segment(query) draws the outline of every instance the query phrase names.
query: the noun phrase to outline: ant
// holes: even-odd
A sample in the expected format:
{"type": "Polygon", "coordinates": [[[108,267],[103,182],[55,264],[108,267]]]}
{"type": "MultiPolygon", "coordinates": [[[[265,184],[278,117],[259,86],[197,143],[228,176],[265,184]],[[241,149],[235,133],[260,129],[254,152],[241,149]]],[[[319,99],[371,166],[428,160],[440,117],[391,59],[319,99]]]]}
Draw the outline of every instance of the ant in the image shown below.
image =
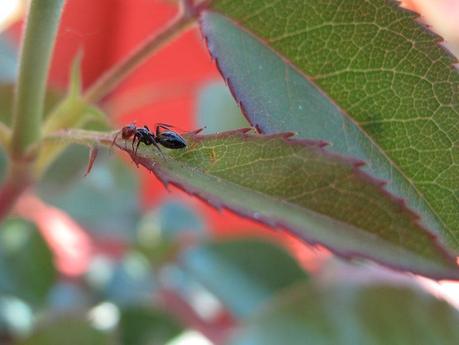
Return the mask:
{"type": "Polygon", "coordinates": [[[169,149],[178,149],[186,147],[186,142],[184,138],[176,132],[171,129],[173,126],[161,123],[157,123],[155,133],[151,132],[149,128],[145,125],[144,127],[138,127],[134,124],[130,124],[122,128],[121,131],[116,134],[113,140],[112,145],[114,144],[119,134],[120,134],[123,139],[127,140],[132,138],[132,150],[134,151],[134,155],[137,155],[138,148],[141,142],[147,145],[154,145],[162,156],[162,152],[158,144],[159,144],[169,149]],[[137,144],[134,149],[135,142],[137,142],[137,144]],[[162,128],[166,131],[161,131],[162,128]]]}

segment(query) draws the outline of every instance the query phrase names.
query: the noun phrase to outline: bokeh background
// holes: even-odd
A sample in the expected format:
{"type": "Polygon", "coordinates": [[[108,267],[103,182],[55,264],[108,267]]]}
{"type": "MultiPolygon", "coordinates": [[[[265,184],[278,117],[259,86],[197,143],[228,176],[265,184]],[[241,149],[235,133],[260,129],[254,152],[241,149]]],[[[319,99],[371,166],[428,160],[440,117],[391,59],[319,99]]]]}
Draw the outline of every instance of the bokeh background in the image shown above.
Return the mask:
{"type": "MultiPolygon", "coordinates": [[[[83,177],[87,159],[87,149],[71,146],[52,167],[37,189],[21,198],[15,210],[15,215],[0,227],[0,343],[17,341],[32,344],[66,343],[69,338],[76,344],[208,344],[222,340],[237,321],[269,296],[251,294],[242,276],[239,280],[226,273],[235,271],[214,254],[215,246],[225,243],[224,251],[232,260],[245,250],[263,253],[263,262],[253,264],[259,274],[265,269],[263,279],[269,280],[273,291],[309,274],[323,280],[368,276],[394,280],[404,280],[403,275],[375,267],[355,269],[335,260],[322,248],[311,248],[293,238],[222,210],[217,210],[171,187],[167,189],[148,171],[134,166],[127,157],[118,154],[102,153],[90,175],[83,177]],[[218,299],[206,283],[208,279],[220,280],[225,286],[218,299]],[[276,268],[290,272],[276,277],[276,268]]],[[[208,53],[198,28],[194,27],[143,64],[100,104],[115,129],[132,122],[153,127],[156,122],[169,123],[185,131],[206,126],[205,132],[213,132],[249,126],[236,105],[208,53]]],[[[119,61],[147,36],[161,28],[177,14],[176,0],[67,0],[53,58],[49,79],[49,108],[66,91],[72,60],[79,51],[83,52],[82,75],[84,86],[90,85],[106,70],[119,61]]],[[[15,78],[26,0],[0,0],[0,112],[9,109],[11,86],[15,78]]],[[[447,39],[444,44],[453,52],[459,55],[459,0],[409,0],[405,5],[423,14],[422,20],[447,39]]],[[[459,307],[459,284],[451,282],[436,283],[423,278],[416,278],[417,283],[459,307]]],[[[5,160],[1,156],[0,175],[4,174],[5,160]]]]}

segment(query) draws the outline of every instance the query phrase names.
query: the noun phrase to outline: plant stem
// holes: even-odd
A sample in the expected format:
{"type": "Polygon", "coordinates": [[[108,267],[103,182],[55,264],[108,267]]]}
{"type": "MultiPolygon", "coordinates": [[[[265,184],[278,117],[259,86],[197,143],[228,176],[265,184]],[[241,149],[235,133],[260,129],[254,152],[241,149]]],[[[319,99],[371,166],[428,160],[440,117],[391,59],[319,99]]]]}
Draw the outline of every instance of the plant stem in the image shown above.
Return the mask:
{"type": "Polygon", "coordinates": [[[46,143],[53,143],[59,142],[62,144],[77,144],[89,146],[99,145],[103,146],[108,147],[112,146],[113,139],[117,131],[113,132],[104,132],[88,130],[80,129],[70,129],[68,130],[62,130],[54,132],[44,137],[43,140],[46,143]]]}
{"type": "MultiPolygon", "coordinates": [[[[44,99],[46,90],[46,83],[52,50],[54,45],[57,29],[63,8],[64,0],[32,0],[29,9],[24,37],[22,44],[19,68],[19,76],[13,103],[13,129],[11,133],[10,150],[10,164],[7,177],[0,189],[0,221],[6,217],[19,197],[34,181],[30,168],[33,162],[36,153],[32,149],[41,139],[41,125],[43,114],[44,99]]],[[[3,131],[2,136],[9,133],[3,131]]]]}
{"type": "Polygon", "coordinates": [[[18,82],[16,88],[13,110],[13,129],[10,148],[13,159],[21,159],[28,155],[31,147],[41,139],[41,124],[42,120],[47,77],[49,68],[51,55],[55,40],[57,30],[62,11],[64,0],[33,0],[31,3],[26,24],[26,28],[21,50],[18,82]]]}
{"type": "Polygon", "coordinates": [[[154,33],[143,42],[131,53],[105,73],[92,85],[88,89],[84,94],[85,100],[89,103],[93,103],[98,101],[106,95],[128,75],[152,54],[168,43],[174,38],[187,29],[196,21],[198,14],[192,11],[182,10],[175,20],[158,33],[154,33]]]}
{"type": "Polygon", "coordinates": [[[0,221],[4,219],[9,213],[15,204],[20,195],[33,183],[32,177],[30,175],[26,165],[29,163],[19,163],[13,162],[10,166],[6,179],[4,183],[0,188],[0,221]]]}

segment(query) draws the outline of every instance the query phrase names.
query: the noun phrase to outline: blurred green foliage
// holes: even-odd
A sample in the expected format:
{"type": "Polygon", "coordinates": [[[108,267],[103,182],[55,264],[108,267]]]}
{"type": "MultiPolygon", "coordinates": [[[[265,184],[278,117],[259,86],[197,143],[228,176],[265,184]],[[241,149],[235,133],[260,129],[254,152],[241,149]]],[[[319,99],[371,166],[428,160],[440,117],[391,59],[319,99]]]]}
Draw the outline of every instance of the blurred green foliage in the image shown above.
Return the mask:
{"type": "Polygon", "coordinates": [[[382,284],[370,284],[362,286],[316,286],[312,284],[300,284],[272,300],[270,304],[256,314],[237,332],[229,344],[234,345],[247,345],[252,344],[275,345],[285,343],[291,345],[309,344],[320,345],[332,344],[399,345],[405,344],[428,345],[434,344],[453,345],[459,343],[459,330],[457,326],[459,319],[459,313],[445,302],[437,299],[426,293],[412,288],[382,284]]]}
{"type": "Polygon", "coordinates": [[[52,255],[48,247],[34,225],[19,219],[11,219],[0,225],[0,290],[2,295],[12,295],[25,301],[34,307],[41,307],[45,304],[47,295],[56,278],[56,270],[53,264],[52,255]]]}
{"type": "Polygon", "coordinates": [[[158,345],[165,344],[169,340],[180,334],[184,327],[172,317],[164,312],[147,307],[130,307],[123,310],[121,315],[120,322],[121,344],[140,345],[148,344],[153,345],[158,345]]]}
{"type": "Polygon", "coordinates": [[[84,318],[70,317],[57,317],[47,320],[45,324],[39,326],[39,328],[27,339],[17,343],[21,345],[44,345],[73,344],[102,345],[108,345],[113,343],[110,339],[109,335],[92,327],[89,321],[84,320],[84,318]]]}

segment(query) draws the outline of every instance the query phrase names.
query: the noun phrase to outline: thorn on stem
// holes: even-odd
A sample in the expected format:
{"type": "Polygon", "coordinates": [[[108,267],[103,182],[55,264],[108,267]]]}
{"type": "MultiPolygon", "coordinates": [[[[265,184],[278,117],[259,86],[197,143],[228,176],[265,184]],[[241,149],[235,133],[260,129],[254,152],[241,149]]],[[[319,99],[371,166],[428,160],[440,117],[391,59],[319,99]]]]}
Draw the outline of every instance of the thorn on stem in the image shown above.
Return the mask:
{"type": "Polygon", "coordinates": [[[91,146],[90,149],[89,154],[89,158],[88,163],[84,176],[86,176],[89,174],[93,167],[95,161],[98,154],[99,148],[96,146],[91,146]]]}

